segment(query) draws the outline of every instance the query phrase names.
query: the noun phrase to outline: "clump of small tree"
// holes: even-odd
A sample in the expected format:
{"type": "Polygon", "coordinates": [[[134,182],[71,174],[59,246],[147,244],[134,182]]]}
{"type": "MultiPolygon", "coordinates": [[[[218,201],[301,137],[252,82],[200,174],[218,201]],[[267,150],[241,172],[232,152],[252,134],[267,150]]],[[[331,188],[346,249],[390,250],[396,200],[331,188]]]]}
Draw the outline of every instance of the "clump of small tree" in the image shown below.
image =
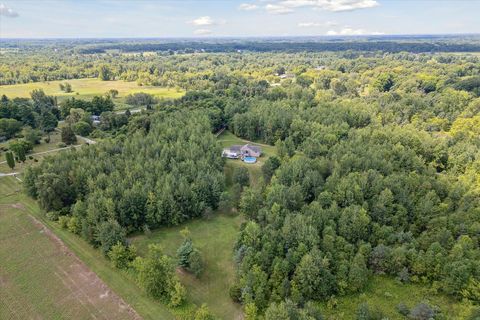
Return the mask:
{"type": "Polygon", "coordinates": [[[186,291],[176,275],[173,265],[169,257],[164,254],[159,245],[150,245],[146,257],[137,257],[133,262],[133,266],[137,275],[137,281],[140,287],[147,292],[147,294],[156,299],[161,300],[173,307],[176,307],[180,305],[184,302],[186,295],[186,291]]]}
{"type": "Polygon", "coordinates": [[[66,93],[70,93],[74,91],[73,90],[71,84],[67,82],[63,83],[60,83],[59,86],[60,90],[66,93]]]}
{"type": "Polygon", "coordinates": [[[192,273],[198,278],[203,270],[203,263],[200,251],[194,247],[193,242],[190,236],[188,229],[185,229],[180,232],[184,238],[182,245],[177,249],[178,266],[179,266],[188,271],[192,273]]]}
{"type": "Polygon", "coordinates": [[[63,128],[62,127],[61,136],[62,142],[68,145],[76,144],[77,140],[76,136],[71,126],[67,126],[63,128]]]}

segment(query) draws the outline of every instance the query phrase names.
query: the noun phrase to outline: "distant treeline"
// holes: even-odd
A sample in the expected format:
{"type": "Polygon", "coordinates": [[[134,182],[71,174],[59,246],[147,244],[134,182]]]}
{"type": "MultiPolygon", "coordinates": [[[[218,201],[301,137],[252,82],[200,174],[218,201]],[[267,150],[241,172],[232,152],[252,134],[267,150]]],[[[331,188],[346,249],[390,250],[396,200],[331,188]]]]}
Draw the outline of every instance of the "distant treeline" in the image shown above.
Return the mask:
{"type": "Polygon", "coordinates": [[[200,51],[211,52],[231,52],[240,51],[263,52],[274,52],[331,51],[335,52],[348,50],[359,51],[409,52],[415,53],[436,52],[476,52],[480,51],[480,44],[474,43],[458,43],[445,41],[423,42],[370,41],[345,41],[339,39],[326,42],[318,42],[310,41],[306,42],[276,41],[259,41],[237,42],[239,41],[212,43],[192,41],[192,42],[152,43],[147,42],[143,43],[134,43],[126,42],[103,44],[96,44],[85,47],[80,47],[75,50],[79,53],[86,54],[104,53],[110,50],[119,50],[125,52],[160,51],[167,51],[196,52],[200,51]]]}

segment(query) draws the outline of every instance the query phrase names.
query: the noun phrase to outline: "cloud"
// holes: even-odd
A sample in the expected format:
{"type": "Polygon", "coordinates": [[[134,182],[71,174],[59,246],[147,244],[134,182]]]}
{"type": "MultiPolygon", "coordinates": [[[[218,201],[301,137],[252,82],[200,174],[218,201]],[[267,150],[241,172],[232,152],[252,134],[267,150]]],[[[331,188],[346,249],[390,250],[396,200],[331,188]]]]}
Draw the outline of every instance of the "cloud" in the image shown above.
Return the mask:
{"type": "Polygon", "coordinates": [[[347,26],[339,30],[329,30],[326,34],[326,35],[335,36],[349,36],[368,35],[381,35],[385,33],[379,32],[372,32],[362,29],[354,29],[350,27],[347,26]]]}
{"type": "Polygon", "coordinates": [[[226,20],[222,19],[217,20],[213,20],[210,16],[204,16],[200,17],[191,21],[187,21],[187,23],[191,24],[196,26],[203,27],[218,25],[222,25],[226,24],[226,20]]]}
{"type": "Polygon", "coordinates": [[[326,21],[328,22],[304,22],[298,23],[298,27],[304,28],[321,27],[331,27],[339,25],[335,22],[331,21],[326,21]]]}
{"type": "Polygon", "coordinates": [[[244,3],[242,3],[238,8],[240,9],[238,10],[248,11],[252,11],[258,9],[258,6],[254,4],[244,3]]]}
{"type": "Polygon", "coordinates": [[[275,14],[286,14],[294,12],[292,11],[294,10],[290,8],[282,5],[271,4],[267,4],[265,7],[265,8],[268,13],[275,14]]]}
{"type": "Polygon", "coordinates": [[[211,17],[207,16],[203,16],[189,22],[190,23],[197,26],[210,26],[215,24],[214,20],[211,17]]]}
{"type": "Polygon", "coordinates": [[[0,3],[0,16],[2,16],[14,18],[19,16],[19,14],[17,12],[3,4],[4,3],[0,3]]]}
{"type": "Polygon", "coordinates": [[[320,10],[325,10],[334,12],[349,11],[360,9],[372,8],[378,6],[379,4],[377,0],[282,0],[274,2],[276,4],[268,4],[264,7],[268,12],[276,14],[283,13],[288,13],[293,12],[294,9],[299,8],[306,7],[315,9],[320,10]]]}
{"type": "Polygon", "coordinates": [[[194,31],[194,34],[197,35],[208,35],[212,34],[212,31],[209,29],[198,29],[194,31]]]}

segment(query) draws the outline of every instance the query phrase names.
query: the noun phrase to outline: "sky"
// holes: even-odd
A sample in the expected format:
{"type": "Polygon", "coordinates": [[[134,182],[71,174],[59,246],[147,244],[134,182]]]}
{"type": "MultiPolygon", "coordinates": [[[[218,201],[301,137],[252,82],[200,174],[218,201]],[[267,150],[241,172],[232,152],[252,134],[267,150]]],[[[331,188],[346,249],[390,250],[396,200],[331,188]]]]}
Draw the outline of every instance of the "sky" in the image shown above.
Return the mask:
{"type": "Polygon", "coordinates": [[[181,37],[221,37],[276,36],[311,36],[419,34],[439,34],[480,33],[480,0],[238,0],[62,0],[0,0],[0,38],[92,38],[181,37]]]}

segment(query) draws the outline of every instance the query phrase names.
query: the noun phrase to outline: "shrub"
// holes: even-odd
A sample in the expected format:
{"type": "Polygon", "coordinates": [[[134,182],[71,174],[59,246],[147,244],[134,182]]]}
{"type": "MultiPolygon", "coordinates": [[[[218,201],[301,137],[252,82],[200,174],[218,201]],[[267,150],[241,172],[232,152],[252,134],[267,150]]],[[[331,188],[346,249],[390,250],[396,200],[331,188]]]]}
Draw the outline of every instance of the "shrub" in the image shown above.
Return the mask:
{"type": "Polygon", "coordinates": [[[46,214],[46,218],[51,221],[57,221],[59,218],[59,213],[56,211],[51,211],[47,213],[46,214]]]}
{"type": "Polygon", "coordinates": [[[432,319],[434,318],[436,314],[436,310],[426,303],[420,303],[414,307],[411,311],[409,317],[410,319],[417,320],[427,320],[432,319]]]}
{"type": "Polygon", "coordinates": [[[126,246],[119,242],[112,247],[108,254],[113,266],[119,269],[126,269],[135,258],[136,256],[136,251],[135,247],[131,246],[126,246]]]}
{"type": "Polygon", "coordinates": [[[68,216],[61,216],[58,218],[58,222],[61,228],[63,229],[67,229],[68,223],[70,219],[68,216]]]}

